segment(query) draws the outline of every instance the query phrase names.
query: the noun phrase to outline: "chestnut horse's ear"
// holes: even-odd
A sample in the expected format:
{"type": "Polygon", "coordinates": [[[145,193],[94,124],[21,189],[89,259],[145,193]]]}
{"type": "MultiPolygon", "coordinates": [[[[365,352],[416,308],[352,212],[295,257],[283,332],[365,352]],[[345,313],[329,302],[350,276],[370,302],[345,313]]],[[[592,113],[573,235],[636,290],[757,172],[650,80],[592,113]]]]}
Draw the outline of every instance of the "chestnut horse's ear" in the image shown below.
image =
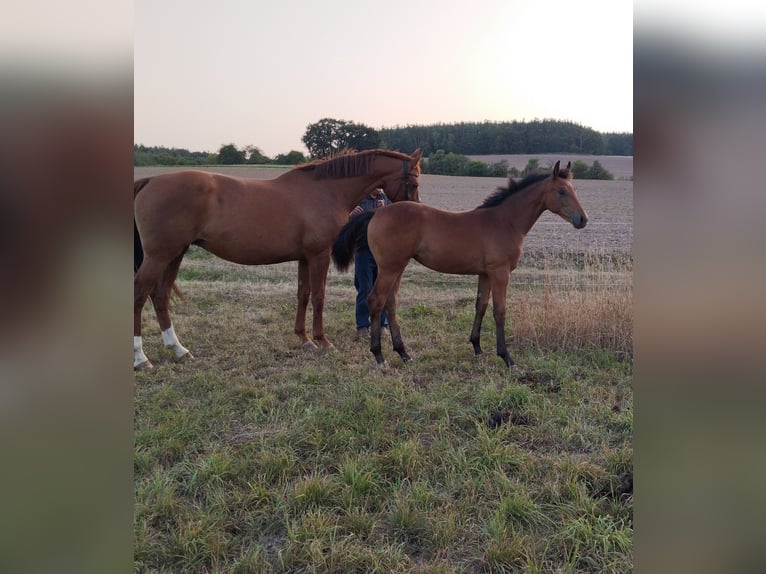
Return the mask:
{"type": "Polygon", "coordinates": [[[560,161],[557,161],[553,169],[552,177],[556,179],[559,175],[560,167],[560,161]]]}
{"type": "Polygon", "coordinates": [[[420,148],[417,148],[412,154],[411,156],[412,160],[416,163],[418,163],[422,156],[422,152],[420,148]]]}
{"type": "Polygon", "coordinates": [[[572,169],[571,168],[571,161],[568,161],[566,168],[568,170],[572,169]]]}

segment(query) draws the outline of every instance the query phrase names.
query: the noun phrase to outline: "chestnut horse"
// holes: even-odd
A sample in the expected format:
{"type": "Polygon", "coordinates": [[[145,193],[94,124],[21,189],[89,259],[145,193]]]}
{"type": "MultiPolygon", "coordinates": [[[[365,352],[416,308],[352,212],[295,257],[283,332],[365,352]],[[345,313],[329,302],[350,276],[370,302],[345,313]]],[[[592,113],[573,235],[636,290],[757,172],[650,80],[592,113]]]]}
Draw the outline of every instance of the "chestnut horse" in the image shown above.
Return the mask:
{"type": "Polygon", "coordinates": [[[254,265],[270,264],[294,260],[299,261],[295,332],[304,348],[332,347],[324,333],[322,317],[326,282],[332,243],[354,207],[374,188],[382,186],[391,201],[419,200],[418,190],[420,149],[410,155],[386,150],[370,150],[356,153],[345,152],[330,158],[298,166],[274,179],[266,180],[239,178],[201,171],[182,171],[141,179],[134,183],[134,369],[151,368],[151,364],[142,349],[141,328],[142,309],[148,296],[152,299],[165,347],[170,348],[179,360],[191,355],[179,342],[171,322],[168,303],[184,254],[190,245],[197,245],[226,260],[241,264],[254,265]],[[305,318],[310,296],[313,310],[313,341],[306,335],[305,318]]]}
{"type": "Polygon", "coordinates": [[[378,277],[368,298],[371,317],[371,351],[380,365],[384,362],[380,342],[381,312],[385,305],[394,350],[406,361],[412,360],[403,342],[396,314],[399,288],[403,272],[411,258],[432,269],[446,274],[478,274],[478,289],[475,307],[476,311],[470,338],[475,354],[481,354],[480,329],[491,293],[493,302],[497,353],[509,367],[515,363],[507,351],[504,332],[507,287],[511,271],[515,269],[521,256],[524,237],[546,209],[555,213],[579,229],[584,227],[588,219],[572,184],[571,163],[561,170],[557,161],[551,174],[532,174],[520,181],[510,180],[508,188],[500,188],[474,210],[463,212],[444,211],[422,204],[397,204],[352,218],[341,231],[333,247],[332,256],[337,269],[344,272],[350,264],[356,239],[366,234],[367,240],[378,267],[378,277]]]}

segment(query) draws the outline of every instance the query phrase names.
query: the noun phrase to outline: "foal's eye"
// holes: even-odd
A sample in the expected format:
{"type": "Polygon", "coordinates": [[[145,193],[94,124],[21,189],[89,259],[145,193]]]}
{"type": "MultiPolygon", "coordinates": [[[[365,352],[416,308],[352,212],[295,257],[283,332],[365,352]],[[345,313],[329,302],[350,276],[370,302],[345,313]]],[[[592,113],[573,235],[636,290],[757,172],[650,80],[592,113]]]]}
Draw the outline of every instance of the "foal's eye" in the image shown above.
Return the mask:
{"type": "Polygon", "coordinates": [[[562,188],[560,188],[557,193],[559,197],[564,197],[566,194],[566,189],[562,188]]]}

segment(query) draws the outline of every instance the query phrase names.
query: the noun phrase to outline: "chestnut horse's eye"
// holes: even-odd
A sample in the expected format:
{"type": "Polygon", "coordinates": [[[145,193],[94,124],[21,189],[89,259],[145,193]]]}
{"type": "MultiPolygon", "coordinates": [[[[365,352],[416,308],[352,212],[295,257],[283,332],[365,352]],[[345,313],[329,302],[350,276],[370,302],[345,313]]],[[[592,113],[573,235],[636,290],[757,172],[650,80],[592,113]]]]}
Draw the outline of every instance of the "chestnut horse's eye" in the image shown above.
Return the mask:
{"type": "Polygon", "coordinates": [[[567,191],[565,188],[560,188],[557,193],[559,197],[563,197],[566,195],[567,191]]]}

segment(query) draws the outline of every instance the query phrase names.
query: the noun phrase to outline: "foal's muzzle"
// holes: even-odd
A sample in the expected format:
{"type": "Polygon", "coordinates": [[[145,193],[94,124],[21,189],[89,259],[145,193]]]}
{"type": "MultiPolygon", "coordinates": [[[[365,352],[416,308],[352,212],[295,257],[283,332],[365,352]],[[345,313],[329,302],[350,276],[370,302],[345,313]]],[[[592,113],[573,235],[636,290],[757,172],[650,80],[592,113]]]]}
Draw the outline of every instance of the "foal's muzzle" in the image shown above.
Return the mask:
{"type": "Polygon", "coordinates": [[[584,228],[588,220],[587,216],[583,214],[577,214],[572,216],[572,220],[571,221],[573,225],[576,229],[580,229],[584,228]]]}

